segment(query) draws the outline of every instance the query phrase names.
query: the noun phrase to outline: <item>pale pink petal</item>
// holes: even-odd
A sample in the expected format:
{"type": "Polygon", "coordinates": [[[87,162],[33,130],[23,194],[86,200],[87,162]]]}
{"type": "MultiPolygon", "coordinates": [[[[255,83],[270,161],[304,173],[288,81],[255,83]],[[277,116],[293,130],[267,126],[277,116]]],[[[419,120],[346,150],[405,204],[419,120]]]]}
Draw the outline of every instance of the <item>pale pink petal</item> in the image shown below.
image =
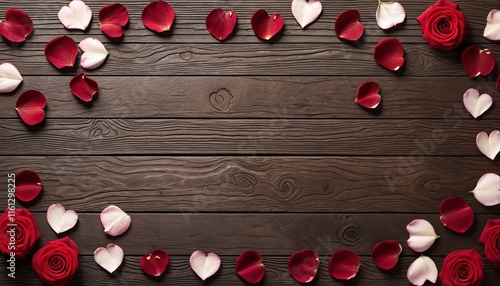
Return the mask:
{"type": "Polygon", "coordinates": [[[424,285],[427,280],[433,283],[436,283],[438,275],[438,270],[436,265],[433,260],[429,257],[423,255],[416,259],[409,267],[407,273],[407,278],[411,284],[419,286],[424,285]]]}
{"type": "Polygon", "coordinates": [[[110,205],[101,212],[100,217],[105,232],[109,235],[113,236],[117,236],[122,234],[127,231],[131,223],[131,218],[128,214],[123,211],[118,207],[113,205],[110,205]]]}
{"type": "Polygon", "coordinates": [[[497,155],[500,151],[500,130],[496,130],[491,132],[489,136],[486,132],[479,132],[476,138],[476,144],[481,152],[490,159],[494,160],[497,155]]]}
{"type": "Polygon", "coordinates": [[[86,69],[95,69],[99,67],[106,59],[109,54],[104,46],[98,39],[92,38],[86,38],[80,42],[79,46],[83,53],[81,59],[81,66],[86,69]]]}
{"type": "Polygon", "coordinates": [[[206,254],[201,251],[194,251],[190,258],[190,265],[193,271],[204,281],[213,275],[219,270],[221,262],[219,256],[214,253],[210,253],[206,254]]]}
{"type": "Polygon", "coordinates": [[[97,248],[94,252],[94,259],[98,265],[102,267],[110,273],[114,272],[121,264],[123,260],[124,254],[123,249],[117,245],[111,243],[106,246],[106,248],[102,247],[97,248]]]}
{"type": "Polygon", "coordinates": [[[12,64],[10,63],[2,63],[0,66],[0,93],[7,93],[11,92],[16,89],[23,80],[23,79],[17,68],[12,64]]]}
{"type": "Polygon", "coordinates": [[[47,211],[47,220],[51,228],[58,234],[62,233],[73,228],[76,224],[78,220],[78,214],[73,210],[66,210],[64,206],[60,204],[52,204],[47,211]]]}
{"type": "Polygon", "coordinates": [[[90,8],[82,1],[78,0],[73,0],[75,1],[70,2],[69,6],[65,6],[61,8],[58,14],[58,18],[65,28],[70,29],[75,29],[86,30],[91,20],[92,16],[92,12],[90,8]]]}
{"type": "Polygon", "coordinates": [[[490,40],[496,41],[500,40],[500,10],[494,9],[489,12],[489,13],[487,17],[487,22],[483,35],[486,38],[490,40]]]}
{"type": "Polygon", "coordinates": [[[479,91],[473,88],[469,88],[464,94],[463,97],[463,102],[465,107],[470,114],[475,118],[479,117],[485,112],[492,106],[493,100],[490,95],[486,94],[479,95],[479,91]]]}
{"type": "Polygon", "coordinates": [[[410,236],[407,242],[408,246],[413,250],[417,252],[423,252],[430,248],[434,242],[439,236],[437,236],[433,227],[427,220],[421,219],[415,219],[407,225],[407,230],[410,236]]]}
{"type": "Polygon", "coordinates": [[[318,0],[293,0],[291,8],[294,16],[296,20],[303,29],[308,25],[316,20],[320,15],[322,11],[322,3],[318,0]]]}
{"type": "Polygon", "coordinates": [[[479,180],[475,188],[472,192],[476,199],[482,204],[486,206],[492,206],[500,204],[500,176],[494,173],[485,173],[479,180]]]}
{"type": "Polygon", "coordinates": [[[405,11],[403,7],[400,3],[396,2],[385,2],[379,1],[379,3],[376,14],[376,18],[378,26],[382,29],[389,29],[401,23],[405,20],[405,11]]]}

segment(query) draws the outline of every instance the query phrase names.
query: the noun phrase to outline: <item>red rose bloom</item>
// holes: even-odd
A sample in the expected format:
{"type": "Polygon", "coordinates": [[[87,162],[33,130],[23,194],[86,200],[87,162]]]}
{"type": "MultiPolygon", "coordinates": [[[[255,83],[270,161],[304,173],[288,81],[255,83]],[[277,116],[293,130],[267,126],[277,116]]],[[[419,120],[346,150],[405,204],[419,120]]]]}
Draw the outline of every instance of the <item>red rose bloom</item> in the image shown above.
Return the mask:
{"type": "Polygon", "coordinates": [[[40,237],[40,235],[35,218],[27,209],[16,209],[14,214],[11,210],[11,216],[9,216],[9,210],[6,208],[5,212],[0,215],[0,252],[7,255],[14,253],[16,258],[20,258],[25,257],[35,244],[40,237]]]}
{"type": "Polygon", "coordinates": [[[500,218],[495,220],[488,220],[488,221],[484,229],[479,240],[485,247],[485,255],[487,258],[495,267],[500,268],[500,218]]]}
{"type": "Polygon", "coordinates": [[[483,279],[484,269],[484,264],[480,255],[474,248],[469,250],[460,250],[449,253],[445,258],[443,264],[442,269],[439,275],[443,286],[480,286],[483,279]]]}
{"type": "Polygon", "coordinates": [[[70,282],[74,276],[78,268],[78,259],[79,247],[68,237],[64,237],[64,238],[48,242],[45,246],[37,251],[32,258],[32,267],[39,276],[42,281],[43,282],[52,286],[61,286],[70,282]]]}
{"type": "Polygon", "coordinates": [[[436,49],[446,50],[450,50],[457,47],[462,41],[467,31],[467,26],[466,19],[463,13],[457,10],[458,4],[445,0],[438,0],[438,1],[417,18],[422,30],[424,39],[428,42],[430,46],[436,49]]]}

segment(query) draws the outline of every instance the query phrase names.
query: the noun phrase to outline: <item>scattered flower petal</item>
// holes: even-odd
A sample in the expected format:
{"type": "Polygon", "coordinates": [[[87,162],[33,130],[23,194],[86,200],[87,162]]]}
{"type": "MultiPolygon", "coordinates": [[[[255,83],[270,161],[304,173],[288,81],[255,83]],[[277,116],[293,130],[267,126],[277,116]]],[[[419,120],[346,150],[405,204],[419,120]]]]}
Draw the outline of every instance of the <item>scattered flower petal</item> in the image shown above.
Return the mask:
{"type": "Polygon", "coordinates": [[[359,86],[357,91],[356,96],[355,102],[360,105],[366,108],[373,109],[377,107],[380,103],[381,97],[379,93],[380,87],[377,83],[372,81],[368,81],[359,86]]]}
{"type": "Polygon", "coordinates": [[[440,219],[442,224],[452,230],[459,233],[463,233],[467,231],[472,225],[474,220],[474,212],[464,199],[457,196],[447,198],[441,202],[440,207],[440,219]]]}
{"type": "Polygon", "coordinates": [[[436,283],[438,275],[438,270],[436,265],[433,260],[429,257],[422,255],[413,262],[409,267],[407,273],[407,278],[411,284],[419,286],[424,285],[427,280],[433,283],[436,283]]]}
{"type": "Polygon", "coordinates": [[[378,26],[382,29],[389,29],[401,23],[405,20],[405,15],[406,17],[405,11],[403,7],[400,3],[396,2],[385,2],[379,1],[379,3],[376,14],[376,18],[378,26]]]}
{"type": "Polygon", "coordinates": [[[27,170],[23,170],[16,174],[16,189],[15,194],[16,198],[24,202],[29,202],[35,199],[41,192],[43,188],[42,182],[38,174],[33,171],[27,170]]]}
{"type": "Polygon", "coordinates": [[[393,71],[399,70],[404,64],[404,49],[402,45],[398,39],[390,37],[392,38],[386,38],[382,40],[375,46],[374,51],[374,57],[376,62],[381,66],[393,71]]]}
{"type": "Polygon", "coordinates": [[[45,54],[50,63],[52,63],[56,68],[61,69],[65,67],[73,67],[75,63],[78,52],[78,48],[74,40],[67,36],[61,36],[53,39],[46,45],[45,50],[45,54]]]}
{"type": "Polygon", "coordinates": [[[260,39],[265,40],[269,40],[279,32],[283,28],[284,22],[283,17],[279,14],[269,15],[266,10],[260,9],[255,12],[251,18],[251,22],[252,28],[254,32],[260,39]]]}
{"type": "Polygon", "coordinates": [[[215,274],[219,270],[221,262],[219,256],[214,253],[210,253],[206,254],[201,251],[194,251],[190,258],[190,265],[193,271],[204,281],[215,274]]]}
{"type": "Polygon", "coordinates": [[[145,27],[156,32],[161,33],[170,30],[172,25],[174,21],[175,15],[173,8],[166,2],[161,0],[149,3],[145,8],[142,13],[142,21],[145,27]]]}
{"type": "Polygon", "coordinates": [[[385,240],[380,242],[375,245],[372,251],[372,257],[376,265],[380,268],[384,270],[389,270],[395,267],[399,259],[399,255],[401,254],[402,250],[402,246],[395,240],[385,240]]]}
{"type": "Polygon", "coordinates": [[[355,277],[360,267],[360,260],[358,255],[354,251],[345,249],[341,249],[334,252],[331,257],[328,264],[328,270],[331,276],[336,279],[343,280],[349,280],[355,277]]]}
{"type": "Polygon", "coordinates": [[[463,98],[463,102],[465,107],[470,114],[475,118],[480,116],[489,109],[492,105],[493,101],[492,97],[488,94],[479,94],[479,91],[473,88],[470,88],[464,93],[463,98]]]}
{"type": "Polygon", "coordinates": [[[288,271],[290,275],[300,283],[308,283],[312,281],[316,276],[319,266],[320,261],[318,256],[313,250],[305,249],[296,252],[289,257],[288,264],[288,271]]]}
{"type": "Polygon", "coordinates": [[[120,266],[122,262],[124,257],[124,253],[122,248],[115,244],[111,243],[106,246],[106,248],[102,247],[97,248],[94,252],[94,259],[98,265],[99,265],[103,268],[110,273],[113,273],[120,266]]]}
{"type": "Polygon", "coordinates": [[[60,204],[52,204],[47,211],[47,220],[51,228],[58,234],[65,232],[73,228],[76,224],[78,220],[78,214],[73,210],[66,210],[64,206],[60,204]]]}
{"type": "Polygon", "coordinates": [[[32,126],[39,123],[44,120],[45,114],[44,109],[46,105],[46,99],[44,95],[40,91],[34,90],[28,90],[21,94],[16,103],[16,110],[23,121],[25,123],[32,126]]]}
{"type": "Polygon", "coordinates": [[[427,220],[421,219],[415,219],[406,226],[407,230],[410,236],[407,242],[408,246],[413,250],[417,252],[423,252],[429,249],[437,238],[439,237],[435,232],[433,227],[427,220]]]}
{"type": "Polygon", "coordinates": [[[95,69],[102,65],[102,64],[106,59],[109,54],[104,46],[98,39],[92,38],[86,38],[79,43],[79,47],[83,52],[80,62],[81,66],[86,69],[95,69]]]}
{"type": "Polygon", "coordinates": [[[500,151],[500,131],[496,130],[491,132],[489,136],[486,132],[481,132],[477,135],[476,139],[476,143],[480,151],[487,157],[492,160],[494,160],[496,156],[500,151]]]}
{"type": "Polygon", "coordinates": [[[264,276],[265,271],[265,267],[262,261],[262,257],[257,251],[253,250],[247,250],[240,255],[237,259],[235,268],[235,272],[246,281],[252,284],[256,284],[260,282],[264,276]]]}
{"type": "Polygon", "coordinates": [[[486,206],[492,206],[500,204],[500,176],[494,173],[487,173],[480,177],[474,190],[471,192],[480,203],[486,206]]]}
{"type": "Polygon", "coordinates": [[[17,68],[12,64],[10,63],[3,63],[1,64],[0,65],[0,93],[8,93],[14,91],[20,84],[23,80],[23,79],[17,68]]]}
{"type": "Polygon", "coordinates": [[[25,41],[26,37],[32,33],[33,29],[33,24],[31,19],[28,14],[23,11],[19,9],[8,9],[5,14],[6,22],[0,22],[0,34],[8,40],[12,42],[21,42],[25,41]]]}
{"type": "Polygon", "coordinates": [[[92,12],[89,6],[86,5],[83,1],[79,0],[74,0],[69,3],[69,6],[65,6],[61,8],[58,14],[59,21],[62,23],[65,28],[69,29],[73,29],[86,30],[90,23],[92,16],[92,12]]]}
{"type": "Polygon", "coordinates": [[[129,20],[129,15],[127,10],[122,4],[118,3],[114,3],[105,6],[100,9],[98,17],[101,31],[106,35],[112,38],[119,38],[123,36],[123,27],[126,26],[129,20]]]}
{"type": "Polygon", "coordinates": [[[308,25],[316,20],[320,15],[322,11],[322,3],[318,0],[293,0],[291,6],[292,12],[296,20],[303,29],[308,25]]]}
{"type": "Polygon", "coordinates": [[[142,269],[146,274],[157,277],[162,275],[165,271],[169,263],[169,255],[164,250],[157,249],[150,253],[145,255],[141,258],[140,263],[142,269]]]}
{"type": "Polygon", "coordinates": [[[362,35],[364,31],[364,25],[359,22],[360,18],[360,14],[358,10],[346,10],[339,16],[335,22],[335,30],[337,37],[342,38],[346,40],[353,41],[357,41],[362,35]]]}
{"type": "Polygon", "coordinates": [[[497,41],[500,40],[500,10],[494,9],[489,12],[489,13],[487,17],[487,22],[486,26],[484,30],[483,36],[488,39],[493,41],[497,41]]]}
{"type": "Polygon", "coordinates": [[[122,234],[127,231],[130,226],[131,222],[131,217],[126,213],[118,207],[114,205],[110,205],[103,210],[100,215],[101,222],[104,228],[105,233],[112,236],[117,236],[122,234]]]}
{"type": "Polygon", "coordinates": [[[218,8],[211,11],[207,16],[206,21],[206,25],[207,29],[212,36],[218,40],[221,41],[225,40],[233,31],[235,27],[237,20],[237,14],[232,11],[226,12],[220,8],[218,8]]]}
{"type": "Polygon", "coordinates": [[[472,45],[465,49],[462,54],[461,57],[462,64],[464,68],[468,75],[472,78],[476,77],[480,75],[486,76],[491,73],[495,65],[495,58],[489,49],[480,50],[476,45],[472,45]]]}
{"type": "Polygon", "coordinates": [[[98,86],[97,82],[90,78],[84,73],[80,73],[80,74],[76,76],[71,80],[70,84],[70,88],[73,94],[82,100],[86,102],[90,102],[95,94],[96,94],[98,90],[98,86]]]}

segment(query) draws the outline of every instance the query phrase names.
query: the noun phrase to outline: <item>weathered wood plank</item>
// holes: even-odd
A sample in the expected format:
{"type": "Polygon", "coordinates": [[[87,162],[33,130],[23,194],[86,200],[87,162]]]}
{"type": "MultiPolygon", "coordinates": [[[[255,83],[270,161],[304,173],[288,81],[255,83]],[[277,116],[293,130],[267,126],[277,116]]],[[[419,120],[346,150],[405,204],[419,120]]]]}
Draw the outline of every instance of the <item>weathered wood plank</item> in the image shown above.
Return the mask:
{"type": "MultiPolygon", "coordinates": [[[[462,104],[462,94],[471,87],[490,94],[496,99],[500,100],[495,87],[495,78],[491,77],[474,80],[465,77],[433,78],[401,77],[397,80],[385,77],[194,77],[118,77],[98,76],[94,77],[100,85],[99,93],[91,105],[84,104],[71,93],[69,85],[72,76],[60,76],[40,77],[26,76],[22,87],[11,96],[0,96],[0,118],[18,118],[14,108],[16,99],[24,90],[31,89],[41,90],[47,98],[49,118],[167,118],[304,118],[374,118],[373,114],[359,107],[354,101],[357,88],[362,83],[373,79],[382,86],[383,106],[377,113],[377,118],[429,118],[433,119],[454,118],[472,119],[462,104]]],[[[489,112],[480,118],[486,119],[500,119],[500,112],[489,112]]]]}
{"type": "MultiPolygon", "coordinates": [[[[110,204],[116,204],[130,211],[139,212],[144,211],[194,213],[199,212],[328,212],[433,213],[438,212],[440,203],[444,198],[457,195],[466,199],[476,212],[490,214],[499,213],[500,207],[484,207],[468,192],[474,188],[479,178],[485,173],[497,170],[480,157],[456,158],[431,157],[427,158],[385,157],[336,157],[328,158],[306,157],[110,157],[80,156],[76,153],[64,156],[32,157],[0,157],[0,172],[5,174],[26,169],[35,170],[42,178],[45,190],[35,204],[29,204],[31,211],[44,211],[55,202],[61,202],[67,207],[81,211],[99,212],[110,204]]],[[[6,176],[0,178],[0,185],[7,185],[6,176]]]]}

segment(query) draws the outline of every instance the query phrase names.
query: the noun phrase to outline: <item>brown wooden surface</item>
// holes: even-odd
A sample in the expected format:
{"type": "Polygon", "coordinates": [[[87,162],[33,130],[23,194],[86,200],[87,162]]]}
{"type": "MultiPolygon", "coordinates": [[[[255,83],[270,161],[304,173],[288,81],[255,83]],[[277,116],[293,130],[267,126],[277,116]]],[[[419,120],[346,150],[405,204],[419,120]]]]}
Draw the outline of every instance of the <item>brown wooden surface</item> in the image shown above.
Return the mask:
{"type": "MultiPolygon", "coordinates": [[[[346,247],[360,253],[362,264],[358,277],[345,285],[409,285],[405,270],[418,255],[406,246],[406,224],[416,218],[428,219],[441,237],[427,253],[440,267],[447,252],[472,247],[485,254],[478,238],[488,218],[499,218],[500,207],[482,207],[469,192],[485,172],[500,172],[499,160],[491,161],[481,154],[474,143],[477,132],[500,129],[499,103],[477,121],[463,108],[462,95],[470,86],[487,93],[498,103],[500,94],[494,87],[498,68],[489,77],[470,79],[461,67],[460,52],[471,42],[500,55],[500,46],[481,37],[489,10],[499,9],[497,1],[457,1],[468,19],[469,33],[463,46],[452,52],[435,51],[426,44],[415,18],[436,1],[401,0],[408,15],[405,23],[392,31],[379,30],[375,20],[377,1],[354,0],[322,1],[324,10],[319,19],[303,31],[296,23],[290,9],[291,0],[263,1],[169,1],[177,14],[171,35],[160,36],[144,28],[139,16],[148,1],[121,0],[130,13],[130,21],[122,41],[110,41],[98,29],[97,12],[108,1],[85,0],[95,14],[89,31],[65,30],[57,18],[57,11],[70,0],[32,1],[0,1],[0,13],[13,6],[28,11],[35,25],[34,34],[22,45],[0,42],[0,62],[15,63],[25,80],[15,92],[0,96],[0,184],[6,186],[6,173],[27,169],[38,171],[46,188],[35,202],[17,205],[34,211],[42,236],[38,247],[58,237],[49,227],[45,218],[47,206],[59,202],[81,214],[78,226],[67,234],[81,247],[80,268],[72,285],[204,285],[189,268],[189,256],[194,250],[213,251],[222,257],[222,270],[205,285],[245,285],[233,271],[237,255],[250,247],[263,253],[267,276],[261,285],[299,285],[287,274],[286,263],[290,253],[309,247],[322,255],[319,276],[312,285],[343,284],[330,278],[326,267],[331,251],[346,247]],[[100,84],[99,93],[92,104],[83,104],[70,93],[69,81],[81,68],[58,71],[47,62],[42,49],[49,40],[60,35],[69,35],[77,41],[93,36],[102,41],[111,54],[105,64],[95,71],[85,71],[100,84]],[[476,213],[473,229],[459,236],[439,223],[439,204],[444,198],[457,195],[466,199],[476,213]],[[43,91],[48,101],[46,121],[36,128],[27,128],[14,111],[16,97],[29,88],[43,91]],[[406,67],[396,74],[379,67],[373,60],[373,46],[387,35],[397,37],[405,47],[406,67]],[[259,8],[284,15],[285,29],[273,44],[257,40],[250,26],[250,16],[259,8]],[[208,12],[217,7],[239,13],[236,34],[221,44],[207,33],[204,22],[208,12]],[[336,18],[345,9],[359,9],[366,31],[360,43],[347,44],[334,37],[333,25],[336,18]],[[106,236],[99,221],[100,210],[114,203],[132,215],[132,228],[117,239],[106,236]],[[373,245],[384,239],[397,239],[404,247],[400,263],[392,272],[376,268],[370,256],[373,245]],[[137,261],[156,246],[171,253],[170,269],[163,279],[153,280],[144,275],[137,261]],[[122,246],[126,254],[125,263],[111,276],[93,261],[92,251],[111,242],[122,246]],[[372,113],[353,103],[357,86],[371,79],[381,84],[382,107],[372,113]]],[[[40,285],[39,279],[30,267],[29,258],[18,261],[18,279],[8,281],[4,258],[0,260],[0,285],[40,285]]],[[[499,285],[500,272],[485,259],[485,285],[499,285]]]]}

